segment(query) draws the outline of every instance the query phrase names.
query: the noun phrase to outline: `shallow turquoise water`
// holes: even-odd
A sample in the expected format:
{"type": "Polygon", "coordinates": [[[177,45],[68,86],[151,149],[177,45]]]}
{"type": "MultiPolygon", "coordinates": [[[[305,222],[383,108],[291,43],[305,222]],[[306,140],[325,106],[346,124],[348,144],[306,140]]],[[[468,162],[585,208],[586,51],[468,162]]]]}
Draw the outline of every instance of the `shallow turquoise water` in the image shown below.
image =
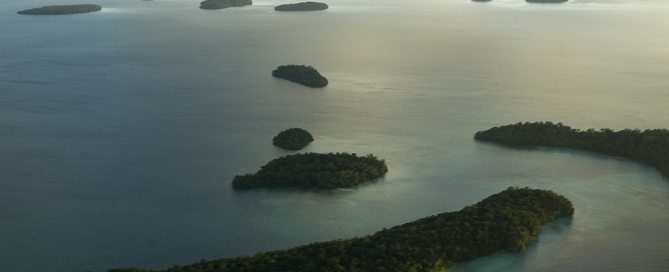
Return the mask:
{"type": "Polygon", "coordinates": [[[572,221],[552,224],[531,249],[521,254],[499,254],[459,266],[454,271],[664,271],[669,265],[669,238],[664,234],[669,226],[669,181],[652,168],[623,160],[579,152],[552,149],[536,151],[514,150],[472,141],[474,131],[518,121],[553,120],[579,127],[644,128],[669,127],[669,78],[669,7],[661,1],[582,1],[560,6],[524,4],[520,1],[499,1],[483,5],[466,1],[425,1],[417,4],[394,1],[331,1],[329,11],[314,13],[274,13],[271,7],[280,2],[256,1],[256,6],[220,11],[199,11],[196,1],[104,1],[102,13],[69,16],[39,17],[14,15],[17,10],[47,4],[40,0],[0,2],[0,245],[0,263],[9,271],[98,271],[117,266],[167,267],[173,264],[289,247],[306,243],[360,235],[436,213],[457,210],[512,185],[552,189],[574,200],[577,211],[572,221]],[[355,189],[326,192],[266,191],[233,192],[229,183],[234,175],[253,171],[270,159],[287,153],[271,146],[272,135],[293,125],[309,129],[317,139],[305,151],[372,153],[387,160],[390,170],[385,179],[355,189]],[[315,65],[332,83],[324,90],[309,89],[269,77],[273,67],[289,63],[315,65]]]}

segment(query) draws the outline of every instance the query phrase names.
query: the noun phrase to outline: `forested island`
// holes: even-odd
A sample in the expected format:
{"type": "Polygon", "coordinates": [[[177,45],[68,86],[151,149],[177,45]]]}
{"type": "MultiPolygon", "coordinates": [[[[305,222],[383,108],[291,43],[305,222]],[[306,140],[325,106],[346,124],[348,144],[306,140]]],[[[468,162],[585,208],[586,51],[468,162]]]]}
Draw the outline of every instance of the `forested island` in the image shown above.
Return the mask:
{"type": "Polygon", "coordinates": [[[301,128],[291,128],[281,132],[273,138],[273,143],[274,145],[287,150],[293,150],[291,151],[299,150],[303,148],[314,140],[312,135],[307,131],[301,128]]]}
{"type": "Polygon", "coordinates": [[[303,2],[291,4],[287,4],[276,6],[275,9],[277,11],[315,11],[328,9],[328,5],[324,3],[308,1],[309,2],[303,2]]]}
{"type": "Polygon", "coordinates": [[[568,0],[526,0],[526,2],[531,3],[561,3],[568,2],[568,0]]]}
{"type": "MultiPolygon", "coordinates": [[[[455,264],[500,251],[520,251],[525,249],[540,233],[544,225],[559,218],[573,216],[574,208],[568,199],[551,191],[525,188],[510,188],[502,192],[491,196],[473,205],[456,212],[443,213],[380,231],[372,235],[357,238],[317,243],[285,250],[272,251],[249,256],[206,261],[184,266],[175,266],[162,272],[183,272],[187,271],[210,272],[261,272],[274,271],[319,272],[325,271],[332,272],[360,271],[371,272],[391,271],[404,272],[414,271],[427,272],[441,272],[455,264]]],[[[152,270],[132,269],[113,269],[108,272],[158,272],[152,270]]]]}
{"type": "Polygon", "coordinates": [[[100,5],[86,4],[80,4],[78,5],[59,5],[45,6],[38,8],[29,9],[16,12],[19,14],[26,15],[61,15],[74,14],[96,12],[102,9],[100,5]]]}
{"type": "Polygon", "coordinates": [[[560,123],[555,124],[551,122],[528,122],[496,127],[483,131],[478,131],[473,138],[480,141],[486,141],[513,147],[534,147],[538,146],[571,148],[601,153],[608,155],[623,157],[641,162],[656,167],[664,176],[669,176],[669,130],[664,129],[632,130],[628,129],[616,131],[609,129],[594,130],[596,129],[580,130],[571,128],[560,123]]]}
{"type": "Polygon", "coordinates": [[[285,156],[273,160],[265,165],[255,174],[237,175],[232,182],[234,188],[241,189],[264,187],[294,187],[328,189],[352,187],[364,182],[382,177],[388,170],[384,160],[380,160],[372,155],[362,156],[346,153],[330,153],[326,154],[310,153],[304,153],[285,156]]]}
{"type": "Polygon", "coordinates": [[[252,0],[206,0],[200,3],[200,8],[203,9],[223,9],[231,7],[240,7],[250,5],[252,5],[252,0]]]}
{"type": "Polygon", "coordinates": [[[474,2],[489,2],[492,0],[471,0],[474,2]]]}
{"type": "Polygon", "coordinates": [[[328,85],[328,80],[323,76],[314,68],[310,66],[300,65],[282,65],[272,72],[272,76],[284,79],[298,83],[313,88],[324,87],[328,85]]]}

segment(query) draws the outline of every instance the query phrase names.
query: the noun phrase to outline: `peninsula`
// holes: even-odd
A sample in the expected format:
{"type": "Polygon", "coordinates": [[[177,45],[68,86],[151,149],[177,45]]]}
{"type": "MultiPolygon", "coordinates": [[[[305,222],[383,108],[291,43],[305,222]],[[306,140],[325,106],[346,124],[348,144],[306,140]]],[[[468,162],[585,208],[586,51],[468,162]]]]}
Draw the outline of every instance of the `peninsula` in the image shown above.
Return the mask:
{"type": "Polygon", "coordinates": [[[329,8],[327,4],[324,3],[308,1],[309,2],[303,2],[291,4],[287,4],[276,6],[275,9],[277,11],[312,11],[325,10],[329,8]]]}
{"type": "Polygon", "coordinates": [[[329,189],[353,187],[361,183],[382,177],[388,171],[384,160],[380,160],[372,155],[362,156],[346,153],[330,153],[326,154],[310,153],[303,153],[281,157],[273,160],[261,167],[257,173],[253,174],[239,175],[233,178],[233,188],[240,189],[263,187],[293,187],[310,188],[329,189]]]}
{"type": "Polygon", "coordinates": [[[200,3],[200,8],[203,9],[223,9],[231,7],[240,7],[250,5],[252,5],[252,0],[206,0],[200,3]]]}
{"type": "MultiPolygon", "coordinates": [[[[463,262],[502,251],[523,251],[539,235],[544,225],[559,218],[572,216],[574,211],[572,204],[568,199],[551,191],[525,188],[509,188],[457,212],[446,212],[380,231],[375,234],[356,238],[317,243],[284,250],[272,251],[249,256],[233,258],[224,258],[211,261],[204,260],[194,264],[176,267],[160,271],[167,272],[192,271],[209,272],[241,272],[286,271],[314,272],[329,271],[337,272],[352,271],[406,271],[441,272],[457,263],[463,262]]],[[[131,269],[113,269],[108,272],[159,272],[153,270],[131,269]]]]}
{"type": "Polygon", "coordinates": [[[273,143],[274,145],[284,149],[293,151],[302,149],[303,148],[314,140],[312,135],[307,131],[301,128],[291,128],[281,132],[273,138],[273,143]]]}
{"type": "Polygon", "coordinates": [[[323,76],[314,68],[310,66],[300,65],[284,65],[280,66],[272,72],[272,76],[279,78],[285,79],[291,81],[301,84],[305,86],[315,88],[324,87],[328,85],[328,80],[323,76]]]}
{"type": "Polygon", "coordinates": [[[600,153],[608,155],[622,157],[641,162],[657,168],[664,175],[669,177],[669,130],[664,129],[634,130],[627,129],[616,131],[609,129],[589,129],[585,131],[571,128],[560,123],[555,124],[551,122],[537,122],[533,123],[520,123],[492,128],[484,131],[477,132],[474,137],[477,141],[485,141],[513,147],[535,147],[540,146],[551,147],[570,148],[600,153]]]}
{"type": "Polygon", "coordinates": [[[61,15],[74,14],[96,12],[102,9],[100,5],[86,4],[81,4],[79,5],[59,5],[45,6],[38,8],[29,9],[16,12],[19,14],[26,15],[61,15]]]}

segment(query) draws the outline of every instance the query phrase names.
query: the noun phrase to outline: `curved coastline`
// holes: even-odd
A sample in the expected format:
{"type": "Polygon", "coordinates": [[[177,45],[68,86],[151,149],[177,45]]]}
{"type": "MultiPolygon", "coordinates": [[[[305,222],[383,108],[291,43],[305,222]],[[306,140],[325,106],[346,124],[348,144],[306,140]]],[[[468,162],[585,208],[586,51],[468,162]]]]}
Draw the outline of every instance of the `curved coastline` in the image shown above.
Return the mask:
{"type": "Polygon", "coordinates": [[[669,130],[663,129],[632,130],[628,129],[616,131],[609,129],[596,129],[581,130],[572,128],[561,123],[543,122],[526,122],[496,127],[486,130],[477,132],[474,137],[475,140],[489,142],[512,147],[535,147],[539,146],[565,148],[569,148],[600,153],[607,155],[622,157],[647,164],[656,168],[665,176],[669,176],[669,130]]]}
{"type": "Polygon", "coordinates": [[[299,153],[278,158],[271,161],[261,167],[259,171],[254,174],[239,175],[234,177],[232,184],[234,188],[239,189],[282,187],[292,187],[325,189],[348,188],[382,177],[388,170],[384,160],[380,160],[372,155],[362,156],[346,153],[330,153],[326,154],[314,153],[299,153]]]}
{"type": "Polygon", "coordinates": [[[272,139],[274,145],[283,149],[293,151],[300,150],[305,147],[309,144],[314,141],[313,136],[308,131],[301,128],[292,128],[282,131],[278,134],[272,139]]]}
{"type": "MultiPolygon", "coordinates": [[[[501,251],[509,251],[513,252],[525,250],[542,231],[543,226],[559,218],[572,216],[574,212],[573,204],[565,197],[548,190],[541,190],[525,188],[508,188],[460,211],[443,213],[379,231],[372,235],[356,238],[316,243],[284,250],[280,250],[233,258],[224,258],[211,261],[202,260],[198,263],[158,271],[169,272],[187,271],[218,272],[301,271],[306,272],[334,271],[338,272],[351,271],[413,271],[440,272],[456,264],[501,251]]],[[[127,269],[112,269],[107,272],[159,272],[128,267],[127,269]]]]}
{"type": "Polygon", "coordinates": [[[281,78],[287,80],[309,87],[314,88],[320,88],[328,86],[328,80],[315,69],[311,66],[301,65],[283,65],[276,68],[272,73],[273,77],[281,78]]]}

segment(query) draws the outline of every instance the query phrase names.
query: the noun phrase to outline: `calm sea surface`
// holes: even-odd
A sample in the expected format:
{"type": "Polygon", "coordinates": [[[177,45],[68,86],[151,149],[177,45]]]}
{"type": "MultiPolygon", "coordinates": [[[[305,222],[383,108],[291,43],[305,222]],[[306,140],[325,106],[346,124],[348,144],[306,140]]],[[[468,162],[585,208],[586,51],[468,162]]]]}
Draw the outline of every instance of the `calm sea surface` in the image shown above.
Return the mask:
{"type": "Polygon", "coordinates": [[[650,167],[620,159],[567,150],[515,150],[472,141],[475,131],[518,121],[560,121],[579,128],[669,128],[669,4],[664,1],[576,1],[563,5],[530,5],[518,0],[499,0],[486,4],[461,1],[331,0],[329,11],[309,13],[275,13],[272,6],[291,1],[258,1],[251,7],[213,11],[198,10],[198,1],[156,0],[96,0],[105,7],[101,13],[66,16],[18,16],[16,10],[71,1],[59,0],[0,1],[0,262],[2,270],[15,272],[52,271],[98,271],[121,266],[160,268],[220,257],[247,254],[332,239],[354,237],[441,212],[458,210],[513,185],[551,189],[572,199],[577,210],[573,220],[553,223],[526,253],[498,254],[455,267],[454,271],[669,271],[669,180],[650,167]],[[304,151],[372,153],[387,160],[390,170],[385,178],[355,189],[330,191],[256,190],[235,193],[229,184],[234,175],[252,172],[273,158],[291,153],[272,147],[270,138],[280,130],[298,126],[310,130],[317,140],[304,151]],[[326,89],[308,89],[270,76],[276,66],[290,63],[315,65],[331,82],[326,89]]]}

